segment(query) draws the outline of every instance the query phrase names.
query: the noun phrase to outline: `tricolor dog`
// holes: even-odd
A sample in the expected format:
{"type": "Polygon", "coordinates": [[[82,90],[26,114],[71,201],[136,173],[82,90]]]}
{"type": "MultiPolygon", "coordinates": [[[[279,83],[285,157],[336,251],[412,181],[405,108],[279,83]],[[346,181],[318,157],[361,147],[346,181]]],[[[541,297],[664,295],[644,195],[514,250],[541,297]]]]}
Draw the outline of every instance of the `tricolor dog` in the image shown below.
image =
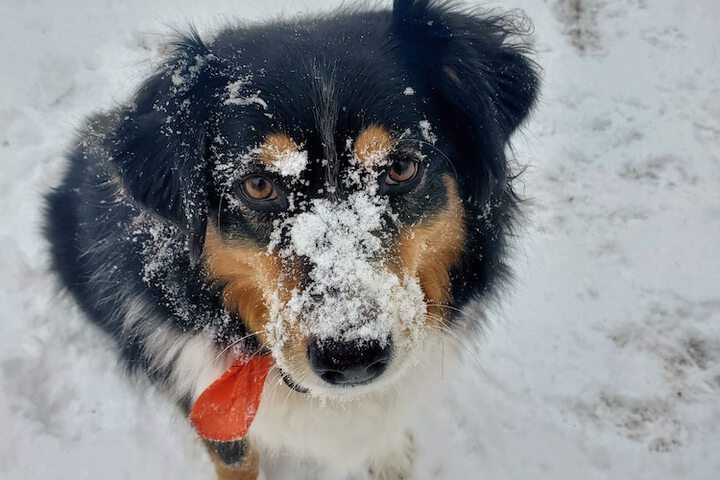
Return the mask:
{"type": "Polygon", "coordinates": [[[129,369],[145,374],[188,415],[208,447],[220,479],[257,479],[262,461],[279,451],[323,464],[339,473],[365,470],[375,479],[407,479],[413,476],[412,416],[447,349],[480,326],[485,301],[507,275],[504,253],[518,205],[506,156],[509,140],[533,107],[538,83],[537,70],[509,17],[468,12],[446,2],[395,0],[393,9],[347,9],[320,16],[225,28],[204,38],[194,31],[176,42],[172,53],[123,108],[91,118],[77,140],[63,181],[48,197],[46,228],[55,271],[89,318],[113,339],[129,369]]]}

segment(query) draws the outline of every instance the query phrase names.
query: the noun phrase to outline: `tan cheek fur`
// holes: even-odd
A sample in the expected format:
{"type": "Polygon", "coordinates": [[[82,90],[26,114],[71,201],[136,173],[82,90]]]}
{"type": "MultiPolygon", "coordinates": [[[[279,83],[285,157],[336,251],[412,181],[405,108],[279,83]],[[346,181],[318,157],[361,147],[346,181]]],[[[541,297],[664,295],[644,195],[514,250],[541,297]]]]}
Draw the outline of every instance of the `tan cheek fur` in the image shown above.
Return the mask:
{"type": "Polygon", "coordinates": [[[397,248],[397,256],[403,270],[408,273],[417,277],[428,301],[429,322],[434,322],[446,315],[447,311],[442,305],[446,305],[452,301],[450,293],[451,283],[450,272],[458,263],[466,242],[465,214],[455,181],[446,175],[443,179],[446,186],[448,197],[448,205],[442,212],[408,228],[401,233],[397,248]]]}
{"type": "MultiPolygon", "coordinates": [[[[298,265],[289,265],[281,261],[276,254],[267,252],[266,248],[239,241],[224,240],[214,225],[208,225],[204,254],[206,268],[211,278],[224,284],[223,298],[226,308],[237,313],[250,332],[256,334],[259,344],[266,344],[267,340],[266,328],[270,314],[268,306],[275,293],[279,293],[281,302],[287,302],[293,289],[299,286],[301,282],[298,265]]],[[[299,324],[286,325],[288,338],[283,347],[283,354],[287,360],[302,366],[307,346],[307,342],[300,330],[299,324]]]]}
{"type": "Polygon", "coordinates": [[[266,248],[239,241],[224,240],[214,225],[208,225],[204,253],[205,264],[209,275],[213,280],[224,284],[223,298],[226,306],[229,310],[237,312],[249,330],[257,334],[261,342],[267,342],[265,331],[269,316],[268,305],[275,293],[279,292],[281,301],[287,301],[293,288],[299,284],[299,279],[288,272],[276,254],[267,252],[266,248]]]}

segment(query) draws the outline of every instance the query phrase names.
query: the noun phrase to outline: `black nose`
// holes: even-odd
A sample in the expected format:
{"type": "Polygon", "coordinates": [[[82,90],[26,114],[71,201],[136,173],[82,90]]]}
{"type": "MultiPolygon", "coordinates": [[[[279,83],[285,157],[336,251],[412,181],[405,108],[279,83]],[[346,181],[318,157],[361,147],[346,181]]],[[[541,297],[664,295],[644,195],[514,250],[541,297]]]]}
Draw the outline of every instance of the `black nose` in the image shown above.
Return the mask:
{"type": "Polygon", "coordinates": [[[391,339],[381,344],[378,340],[364,341],[342,342],[326,340],[311,342],[308,348],[308,357],[311,368],[326,382],[333,385],[356,385],[366,383],[382,374],[386,369],[392,355],[393,345],[391,339]]]}

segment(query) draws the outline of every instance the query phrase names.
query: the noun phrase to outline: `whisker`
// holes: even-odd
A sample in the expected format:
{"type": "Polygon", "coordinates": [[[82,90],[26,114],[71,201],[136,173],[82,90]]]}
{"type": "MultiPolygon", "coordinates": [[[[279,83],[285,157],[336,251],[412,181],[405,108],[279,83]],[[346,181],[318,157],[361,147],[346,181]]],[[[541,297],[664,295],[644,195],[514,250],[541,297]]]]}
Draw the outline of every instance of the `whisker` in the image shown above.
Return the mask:
{"type": "Polygon", "coordinates": [[[234,341],[229,345],[222,350],[213,360],[208,366],[212,365],[222,356],[229,350],[244,340],[268,331],[264,329],[257,332],[252,333],[242,337],[234,341]]]}
{"type": "MultiPolygon", "coordinates": [[[[431,328],[435,329],[448,336],[450,339],[455,341],[457,345],[463,348],[471,357],[478,365],[480,368],[484,370],[484,367],[481,360],[477,355],[463,339],[459,337],[456,333],[449,329],[446,325],[442,324],[443,325],[430,325],[430,329],[431,328]]],[[[440,318],[434,318],[437,320],[441,320],[440,318]]]]}
{"type": "Polygon", "coordinates": [[[276,394],[279,389],[280,385],[284,383],[282,379],[283,378],[278,378],[271,387],[271,389],[269,393],[268,392],[268,396],[272,398],[273,402],[276,394]]]}
{"type": "Polygon", "coordinates": [[[464,315],[465,313],[464,311],[456,307],[449,305],[445,304],[433,303],[427,303],[427,306],[437,307],[442,308],[444,308],[455,311],[464,315]]]}
{"type": "Polygon", "coordinates": [[[221,193],[218,205],[217,222],[217,227],[219,231],[221,227],[220,223],[221,223],[222,202],[224,197],[227,192],[227,188],[225,188],[221,193]]]}
{"type": "MultiPolygon", "coordinates": [[[[295,390],[289,387],[288,386],[288,391],[285,398],[283,402],[282,408],[284,409],[290,396],[295,390]]],[[[295,379],[293,377],[292,381],[298,383],[298,385],[301,380],[295,379]]],[[[305,376],[304,373],[301,378],[304,380],[305,376]]]]}

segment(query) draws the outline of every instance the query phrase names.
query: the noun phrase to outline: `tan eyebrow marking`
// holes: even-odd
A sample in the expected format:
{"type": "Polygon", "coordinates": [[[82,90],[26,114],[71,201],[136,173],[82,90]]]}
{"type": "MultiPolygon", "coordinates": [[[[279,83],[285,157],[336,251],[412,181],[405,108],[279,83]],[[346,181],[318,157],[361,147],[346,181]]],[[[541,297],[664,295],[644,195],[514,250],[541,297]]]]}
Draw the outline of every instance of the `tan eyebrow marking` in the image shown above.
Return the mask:
{"type": "Polygon", "coordinates": [[[270,171],[276,172],[283,176],[300,177],[308,164],[308,152],[304,150],[291,138],[284,134],[278,133],[268,134],[264,142],[259,148],[259,155],[260,161],[264,163],[270,171]]]}
{"type": "Polygon", "coordinates": [[[371,125],[361,132],[356,139],[355,144],[354,152],[357,158],[364,164],[368,166],[376,166],[381,164],[386,159],[387,155],[394,147],[395,141],[387,130],[378,125],[371,125]]]}
{"type": "Polygon", "coordinates": [[[275,165],[276,162],[283,160],[284,156],[288,153],[299,150],[299,148],[292,138],[284,134],[279,133],[275,133],[267,136],[260,148],[260,160],[265,164],[270,166],[275,165]]]}

